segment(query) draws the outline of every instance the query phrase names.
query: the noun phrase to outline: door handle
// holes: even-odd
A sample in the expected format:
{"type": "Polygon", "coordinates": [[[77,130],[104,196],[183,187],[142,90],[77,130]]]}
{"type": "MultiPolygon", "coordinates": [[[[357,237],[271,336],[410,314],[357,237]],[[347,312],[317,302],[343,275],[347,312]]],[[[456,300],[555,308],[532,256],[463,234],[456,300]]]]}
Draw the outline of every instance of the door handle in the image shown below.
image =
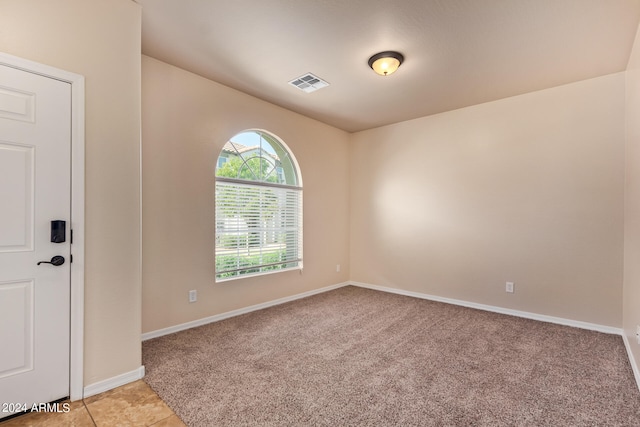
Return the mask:
{"type": "Polygon", "coordinates": [[[66,259],[62,256],[57,255],[59,256],[53,256],[50,261],[41,261],[37,263],[37,265],[44,264],[51,264],[55,266],[60,266],[64,264],[65,260],[66,259]]]}

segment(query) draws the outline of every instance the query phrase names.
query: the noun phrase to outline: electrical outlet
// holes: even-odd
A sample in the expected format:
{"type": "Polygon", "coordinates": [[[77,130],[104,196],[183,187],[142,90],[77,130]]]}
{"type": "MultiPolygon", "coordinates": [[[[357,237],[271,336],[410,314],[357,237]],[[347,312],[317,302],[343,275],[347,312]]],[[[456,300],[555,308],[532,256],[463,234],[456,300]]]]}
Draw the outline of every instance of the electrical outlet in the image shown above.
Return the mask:
{"type": "Polygon", "coordinates": [[[506,282],[505,292],[506,291],[508,293],[514,293],[514,282],[506,282]]]}
{"type": "Polygon", "coordinates": [[[340,272],[341,271],[341,267],[340,264],[337,264],[336,267],[336,272],[340,272]]]}
{"type": "Polygon", "coordinates": [[[637,325],[636,332],[637,339],[637,343],[640,344],[640,325],[637,325]]]}
{"type": "Polygon", "coordinates": [[[196,302],[197,300],[197,291],[195,290],[190,290],[189,293],[189,302],[192,303],[196,302]]]}

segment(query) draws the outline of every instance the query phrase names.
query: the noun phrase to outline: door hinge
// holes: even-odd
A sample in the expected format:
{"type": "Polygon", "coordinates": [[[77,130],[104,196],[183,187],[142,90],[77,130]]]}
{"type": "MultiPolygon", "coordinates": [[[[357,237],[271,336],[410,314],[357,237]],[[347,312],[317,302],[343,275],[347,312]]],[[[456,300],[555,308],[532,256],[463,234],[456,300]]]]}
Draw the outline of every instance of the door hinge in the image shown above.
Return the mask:
{"type": "Polygon", "coordinates": [[[70,254],[70,263],[73,263],[73,254],[70,254]]]}
{"type": "Polygon", "coordinates": [[[73,244],[73,229],[71,229],[70,232],[70,243],[73,244]]]}

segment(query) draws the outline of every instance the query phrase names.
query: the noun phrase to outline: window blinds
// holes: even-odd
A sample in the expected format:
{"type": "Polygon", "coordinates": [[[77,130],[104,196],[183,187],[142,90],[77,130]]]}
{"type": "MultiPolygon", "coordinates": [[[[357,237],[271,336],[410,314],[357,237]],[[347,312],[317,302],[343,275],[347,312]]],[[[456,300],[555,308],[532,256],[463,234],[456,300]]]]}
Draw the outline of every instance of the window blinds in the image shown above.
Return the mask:
{"type": "Polygon", "coordinates": [[[261,273],[273,270],[279,270],[302,267],[302,188],[266,183],[242,183],[237,180],[226,180],[218,178],[216,182],[216,246],[215,250],[216,262],[216,277],[218,281],[235,277],[261,273]]]}

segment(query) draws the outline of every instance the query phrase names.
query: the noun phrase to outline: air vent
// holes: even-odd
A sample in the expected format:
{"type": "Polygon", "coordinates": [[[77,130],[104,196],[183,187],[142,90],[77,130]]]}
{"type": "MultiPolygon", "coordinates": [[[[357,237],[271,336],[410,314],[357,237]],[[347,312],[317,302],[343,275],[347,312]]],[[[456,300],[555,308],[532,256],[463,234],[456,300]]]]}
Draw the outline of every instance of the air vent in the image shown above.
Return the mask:
{"type": "Polygon", "coordinates": [[[308,73],[289,82],[292,85],[307,93],[310,93],[325,87],[329,85],[329,83],[314,75],[310,73],[308,73]]]}

